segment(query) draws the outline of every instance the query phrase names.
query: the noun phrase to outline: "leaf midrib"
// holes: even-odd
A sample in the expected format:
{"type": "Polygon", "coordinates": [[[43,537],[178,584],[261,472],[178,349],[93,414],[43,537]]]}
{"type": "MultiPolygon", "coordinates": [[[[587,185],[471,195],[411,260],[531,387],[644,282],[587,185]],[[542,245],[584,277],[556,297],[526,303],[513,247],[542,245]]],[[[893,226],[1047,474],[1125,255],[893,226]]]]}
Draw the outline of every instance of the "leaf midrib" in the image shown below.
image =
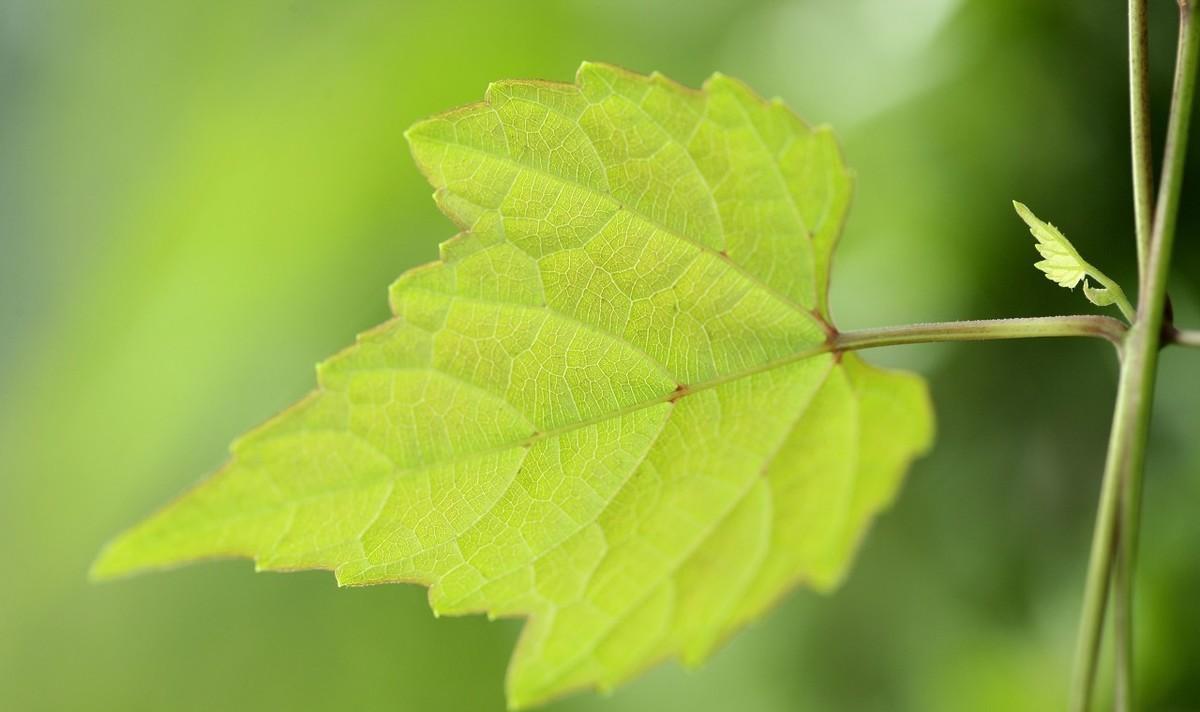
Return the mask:
{"type": "MultiPolygon", "coordinates": [[[[535,433],[521,440],[465,453],[446,459],[407,468],[396,468],[392,458],[356,433],[346,429],[319,428],[290,431],[289,435],[321,432],[350,435],[393,464],[394,469],[390,474],[365,482],[324,489],[274,505],[241,512],[221,521],[228,522],[294,508],[303,503],[340,493],[371,487],[384,482],[397,480],[406,474],[420,470],[451,465],[461,462],[503,452],[520,447],[529,448],[539,442],[636,412],[640,410],[675,401],[745,378],[786,366],[799,361],[837,351],[829,341],[776,359],[764,362],[752,368],[726,374],[606,413],[535,433]]],[[[381,367],[368,369],[351,369],[353,373],[377,372],[394,372],[398,370],[429,371],[429,368],[409,367],[402,369],[381,367]]],[[[323,388],[316,393],[345,395],[343,391],[331,388],[323,388]]],[[[252,551],[239,556],[249,556],[257,561],[266,556],[255,556],[252,551]]],[[[226,468],[238,464],[236,457],[226,468]]]]}

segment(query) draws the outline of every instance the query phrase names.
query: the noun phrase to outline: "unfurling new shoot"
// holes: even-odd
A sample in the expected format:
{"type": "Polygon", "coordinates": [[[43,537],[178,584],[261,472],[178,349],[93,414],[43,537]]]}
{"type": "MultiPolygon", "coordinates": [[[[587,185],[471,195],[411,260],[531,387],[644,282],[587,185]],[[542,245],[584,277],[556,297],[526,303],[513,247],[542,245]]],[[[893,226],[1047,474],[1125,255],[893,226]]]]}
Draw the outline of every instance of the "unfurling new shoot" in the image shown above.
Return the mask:
{"type": "Polygon", "coordinates": [[[1017,213],[1028,226],[1031,233],[1037,240],[1036,249],[1044,259],[1034,264],[1047,278],[1065,288],[1073,289],[1082,282],[1084,295],[1092,303],[1100,307],[1116,304],[1126,319],[1132,321],[1134,317],[1134,309],[1118,284],[1084,259],[1060,230],[1053,225],[1040,219],[1023,203],[1012,201],[1017,213]],[[1088,280],[1089,276],[1102,286],[1094,288],[1088,280]]]}

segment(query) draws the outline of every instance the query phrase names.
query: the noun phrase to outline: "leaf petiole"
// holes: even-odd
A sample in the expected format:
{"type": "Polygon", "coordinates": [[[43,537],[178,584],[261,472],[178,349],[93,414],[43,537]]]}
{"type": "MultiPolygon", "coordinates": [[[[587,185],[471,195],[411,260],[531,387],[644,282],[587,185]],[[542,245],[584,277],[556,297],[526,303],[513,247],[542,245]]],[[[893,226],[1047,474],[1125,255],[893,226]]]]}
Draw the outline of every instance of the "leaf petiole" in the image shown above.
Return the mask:
{"type": "Polygon", "coordinates": [[[834,340],[834,350],[854,350],[895,345],[958,341],[980,341],[1035,338],[1074,337],[1091,337],[1107,339],[1120,350],[1128,327],[1118,319],[1094,315],[1058,316],[927,323],[847,331],[837,334],[834,340]]]}

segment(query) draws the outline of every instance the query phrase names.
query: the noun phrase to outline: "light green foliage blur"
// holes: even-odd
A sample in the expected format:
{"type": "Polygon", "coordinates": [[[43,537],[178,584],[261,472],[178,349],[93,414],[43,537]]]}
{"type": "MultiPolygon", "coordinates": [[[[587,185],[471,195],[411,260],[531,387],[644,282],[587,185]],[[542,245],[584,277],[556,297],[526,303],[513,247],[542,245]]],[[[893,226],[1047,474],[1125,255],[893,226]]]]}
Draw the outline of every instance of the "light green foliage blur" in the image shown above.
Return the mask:
{"type": "MultiPolygon", "coordinates": [[[[1019,196],[1048,213],[1121,284],[1135,283],[1129,176],[1124,4],[1074,0],[823,0],[318,2],[313,0],[219,0],[212,2],[0,0],[0,561],[0,707],[19,710],[306,709],[502,710],[505,668],[521,624],[482,616],[433,618],[420,586],[337,588],[327,572],[254,575],[248,562],[224,562],[101,585],[88,584],[86,572],[102,541],[220,466],[229,442],[312,389],[314,364],[388,317],[384,286],[411,266],[429,262],[451,230],[411,159],[402,131],[423,117],[473,101],[499,76],[569,81],[582,59],[603,60],[697,86],[717,69],[784,100],[812,124],[832,123],[855,174],[854,202],[834,264],[829,310],[844,329],[920,321],[1077,312],[1079,296],[1049,286],[1034,269],[1006,198],[1019,196]]],[[[556,712],[679,709],[707,711],[1058,709],[1066,677],[1115,381],[1111,349],[1103,343],[1041,342],[908,347],[871,352],[870,359],[917,370],[929,378],[939,415],[938,446],[914,467],[899,498],[878,521],[836,597],[801,590],[721,647],[697,674],[666,664],[608,696],[580,695],[547,706],[556,712]]],[[[1148,709],[1189,709],[1200,697],[1199,629],[1200,452],[1195,355],[1165,350],[1146,492],[1139,593],[1139,679],[1148,709]]],[[[1200,242],[1196,211],[1184,209],[1171,295],[1178,322],[1200,324],[1200,242]]],[[[1164,117],[1174,23],[1171,3],[1151,3],[1155,114],[1164,117]]]]}
{"type": "Polygon", "coordinates": [[[830,131],[811,129],[779,102],[766,103],[736,81],[716,75],[699,91],[604,65],[584,64],[574,85],[510,80],[490,85],[486,100],[417,124],[406,135],[446,214],[467,231],[442,245],[442,260],[408,272],[391,287],[392,320],[360,337],[357,345],[318,367],[321,390],[236,444],[233,461],[215,477],[113,543],[94,569],[100,577],[215,556],[252,556],[258,570],[332,569],[340,585],[422,582],[437,613],[529,617],[508,673],[508,704],[524,707],[584,686],[609,690],[665,657],[678,657],[693,665],[800,581],[826,591],[842,579],[867,522],[894,496],[905,467],[932,439],[931,413],[924,385],[912,376],[875,370],[852,354],[831,354],[825,308],[830,260],[850,196],[850,180],[830,131]]]}

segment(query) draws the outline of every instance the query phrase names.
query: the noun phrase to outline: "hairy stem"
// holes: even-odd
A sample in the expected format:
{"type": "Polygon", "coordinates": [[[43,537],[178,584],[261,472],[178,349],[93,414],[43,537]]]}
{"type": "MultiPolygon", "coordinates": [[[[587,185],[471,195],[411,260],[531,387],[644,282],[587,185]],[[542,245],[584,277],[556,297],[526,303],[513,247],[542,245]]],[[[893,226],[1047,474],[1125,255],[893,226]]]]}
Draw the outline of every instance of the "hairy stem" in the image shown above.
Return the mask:
{"type": "Polygon", "coordinates": [[[1132,600],[1142,482],[1166,299],[1166,289],[1178,212],[1200,37],[1194,22],[1192,0],[1180,0],[1180,27],[1177,60],[1162,177],[1151,236],[1146,251],[1145,279],[1141,281],[1137,316],[1127,336],[1085,591],[1070,709],[1083,712],[1090,706],[1110,576],[1115,556],[1119,558],[1115,583],[1115,595],[1120,690],[1116,701],[1120,709],[1128,709],[1133,698],[1132,661],[1132,600]]]}
{"type": "Polygon", "coordinates": [[[953,341],[973,341],[1057,337],[1092,337],[1105,339],[1120,347],[1127,331],[1126,325],[1119,320],[1103,316],[1079,315],[930,323],[848,331],[837,334],[834,343],[834,350],[853,350],[895,345],[953,341]]]}

